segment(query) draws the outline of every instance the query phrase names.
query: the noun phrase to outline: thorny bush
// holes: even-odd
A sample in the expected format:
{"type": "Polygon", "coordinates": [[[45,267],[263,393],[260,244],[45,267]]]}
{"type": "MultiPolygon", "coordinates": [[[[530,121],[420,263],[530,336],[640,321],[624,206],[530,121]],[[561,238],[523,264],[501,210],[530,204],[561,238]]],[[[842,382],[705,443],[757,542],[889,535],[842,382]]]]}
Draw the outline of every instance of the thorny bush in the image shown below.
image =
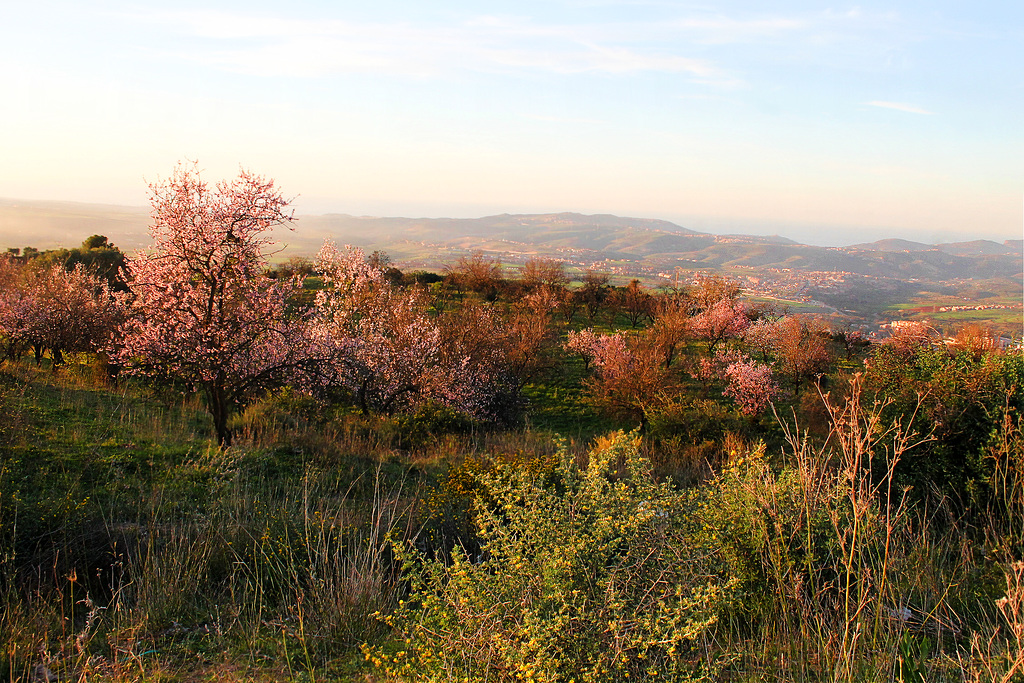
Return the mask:
{"type": "Polygon", "coordinates": [[[455,550],[450,562],[424,558],[409,547],[397,547],[411,592],[394,613],[380,617],[398,631],[403,645],[396,651],[367,645],[365,656],[392,675],[434,680],[477,680],[598,681],[666,677],[671,680],[700,679],[717,665],[703,656],[700,645],[728,604],[735,585],[715,570],[716,558],[694,547],[684,531],[684,497],[667,485],[654,482],[648,462],[639,456],[637,434],[618,434],[600,441],[583,469],[563,452],[554,477],[537,477],[518,468],[480,476],[488,497],[478,496],[474,519],[481,545],[478,554],[455,550]]]}

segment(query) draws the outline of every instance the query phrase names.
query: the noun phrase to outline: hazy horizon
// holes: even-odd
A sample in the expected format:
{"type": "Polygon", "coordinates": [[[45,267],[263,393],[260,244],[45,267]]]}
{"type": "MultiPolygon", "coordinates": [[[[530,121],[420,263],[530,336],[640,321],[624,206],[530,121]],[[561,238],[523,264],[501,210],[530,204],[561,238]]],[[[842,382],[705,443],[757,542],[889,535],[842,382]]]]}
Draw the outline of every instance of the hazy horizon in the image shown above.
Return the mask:
{"type": "Polygon", "coordinates": [[[29,200],[68,200],[139,206],[147,203],[146,182],[169,176],[179,160],[196,160],[209,181],[234,176],[240,166],[276,180],[299,212],[454,217],[569,211],[660,218],[702,231],[778,234],[806,243],[829,244],[893,237],[923,242],[1021,238],[1022,226],[1024,71],[1024,6],[870,1],[822,8],[799,0],[766,4],[731,0],[709,6],[669,0],[581,0],[418,3],[402,0],[358,4],[297,0],[286,8],[265,0],[183,0],[172,5],[148,0],[42,0],[8,6],[0,30],[0,78],[6,101],[0,112],[0,195],[29,200]]]}
{"type": "MultiPolygon", "coordinates": [[[[1024,235],[1005,239],[970,233],[958,239],[956,235],[933,235],[931,239],[922,239],[922,235],[903,234],[882,230],[868,230],[855,226],[790,225],[762,222],[758,224],[741,218],[729,219],[718,217],[689,217],[677,218],[653,215],[643,216],[620,214],[610,214],[624,218],[666,221],[684,229],[715,235],[779,236],[807,245],[825,247],[843,247],[886,239],[900,239],[927,244],[942,244],[986,239],[998,243],[1014,239],[1020,240],[1024,235]]],[[[2,210],[4,206],[21,206],[41,210],[50,207],[81,207],[126,213],[140,217],[147,217],[134,232],[142,244],[148,241],[148,206],[75,201],[71,200],[35,200],[0,196],[0,239],[10,234],[9,220],[2,210]]],[[[293,205],[297,222],[291,225],[301,230],[303,218],[312,218],[336,214],[373,218],[397,218],[417,220],[476,219],[505,214],[520,215],[543,215],[559,213],[590,215],[581,211],[487,211],[460,215],[407,215],[325,210],[321,212],[301,211],[293,205]]],[[[64,238],[35,234],[36,244],[28,237],[24,243],[0,245],[4,247],[40,246],[44,248],[77,246],[80,241],[97,230],[102,231],[103,220],[113,229],[116,225],[115,218],[91,215],[83,226],[82,235],[65,233],[64,238]]]]}

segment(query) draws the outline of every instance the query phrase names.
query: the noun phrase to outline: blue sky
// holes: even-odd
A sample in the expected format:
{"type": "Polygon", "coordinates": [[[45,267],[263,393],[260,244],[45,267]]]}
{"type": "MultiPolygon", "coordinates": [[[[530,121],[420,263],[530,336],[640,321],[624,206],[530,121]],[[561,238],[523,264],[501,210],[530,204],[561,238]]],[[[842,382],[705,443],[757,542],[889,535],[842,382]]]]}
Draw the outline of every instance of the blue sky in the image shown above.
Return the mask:
{"type": "Polygon", "coordinates": [[[6,2],[0,29],[0,197],[145,204],[147,182],[169,174],[179,159],[196,159],[209,179],[233,175],[240,165],[276,179],[301,213],[472,217],[496,213],[572,211],[664,218],[695,229],[784,235],[812,244],[844,244],[890,236],[930,242],[982,238],[1021,239],[1024,179],[1024,3],[911,2],[850,4],[567,0],[543,2],[217,2],[6,2]]]}

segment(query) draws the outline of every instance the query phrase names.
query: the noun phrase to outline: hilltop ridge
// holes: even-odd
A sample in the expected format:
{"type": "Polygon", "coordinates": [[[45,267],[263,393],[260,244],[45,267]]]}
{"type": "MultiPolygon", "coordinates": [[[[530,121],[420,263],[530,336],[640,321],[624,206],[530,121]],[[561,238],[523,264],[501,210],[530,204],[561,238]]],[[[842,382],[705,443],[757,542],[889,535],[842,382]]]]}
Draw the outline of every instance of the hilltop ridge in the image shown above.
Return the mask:
{"type": "Polygon", "coordinates": [[[928,244],[895,238],[890,238],[869,243],[857,244],[846,247],[847,250],[901,252],[914,252],[935,250],[958,256],[976,256],[1014,254],[1020,254],[1024,249],[1024,240],[1007,240],[1002,243],[984,239],[949,243],[928,244]]]}
{"type": "MultiPolygon", "coordinates": [[[[290,231],[278,230],[277,237],[283,245],[280,255],[313,255],[325,240],[388,252],[404,267],[436,269],[466,253],[479,249],[513,266],[535,256],[557,258],[576,268],[596,267],[629,276],[652,276],[679,268],[690,270],[770,269],[846,273],[879,278],[943,280],[1021,276],[1021,241],[1007,240],[1003,245],[987,240],[932,245],[896,238],[845,247],[816,247],[778,236],[720,235],[696,231],[665,220],[570,212],[531,214],[502,214],[473,218],[419,218],[356,216],[339,213],[299,216],[290,231]]],[[[128,252],[148,245],[149,214],[147,208],[78,203],[0,200],[0,241],[11,247],[30,245],[40,248],[75,245],[90,234],[103,234],[128,252]]]]}

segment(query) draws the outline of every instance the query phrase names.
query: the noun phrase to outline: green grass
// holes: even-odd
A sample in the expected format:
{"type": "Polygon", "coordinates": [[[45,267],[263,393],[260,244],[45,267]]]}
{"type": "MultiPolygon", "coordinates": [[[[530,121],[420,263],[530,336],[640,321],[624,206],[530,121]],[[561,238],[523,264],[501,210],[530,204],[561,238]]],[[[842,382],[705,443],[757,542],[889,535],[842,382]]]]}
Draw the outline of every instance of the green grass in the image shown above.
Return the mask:
{"type": "Polygon", "coordinates": [[[583,444],[589,443],[594,437],[624,426],[604,415],[589,401],[583,383],[585,375],[582,359],[571,357],[561,364],[558,371],[542,382],[527,384],[522,392],[528,403],[528,424],[532,429],[551,432],[583,444]]]}
{"type": "Polygon", "coordinates": [[[941,312],[926,314],[935,319],[947,323],[968,322],[988,322],[994,325],[1006,325],[1015,324],[1020,325],[1024,319],[1024,310],[989,309],[985,310],[972,310],[941,312]]]}
{"type": "Polygon", "coordinates": [[[565,387],[579,402],[581,425],[571,429],[572,417],[554,429],[557,402],[539,401],[539,415],[552,418],[535,432],[438,434],[410,443],[388,418],[357,416],[346,410],[311,410],[290,399],[273,397],[237,417],[238,445],[222,451],[214,443],[210,421],[199,399],[166,390],[156,391],[127,379],[114,387],[98,382],[89,366],[71,363],[52,373],[46,363],[40,369],[23,362],[0,367],[0,405],[7,417],[0,437],[0,601],[0,681],[24,675],[41,663],[64,677],[97,680],[374,680],[358,647],[363,641],[386,639],[388,631],[371,613],[390,610],[397,587],[387,538],[413,537],[429,519],[423,503],[444,480],[449,466],[479,455],[551,451],[551,430],[584,442],[607,424],[583,402],[577,377],[565,387]]]}
{"type": "MultiPolygon", "coordinates": [[[[0,454],[0,681],[24,679],[40,663],[68,680],[128,681],[385,680],[364,659],[359,646],[397,652],[403,645],[372,613],[392,613],[405,593],[387,538],[410,540],[428,555],[443,558],[456,543],[473,549],[474,492],[486,492],[484,475],[506,468],[552,476],[556,435],[568,440],[569,453],[584,463],[590,443],[621,426],[588,401],[582,360],[558,354],[554,370],[523,390],[529,405],[525,429],[499,431],[445,422],[444,416],[366,417],[286,391],[262,399],[236,418],[237,444],[229,449],[216,448],[209,419],[197,398],[133,383],[103,384],[89,366],[72,364],[54,373],[22,362],[0,366],[0,454]],[[408,432],[419,424],[434,430],[414,437],[408,432]]],[[[841,401],[847,385],[831,380],[832,400],[807,390],[779,408],[801,426],[789,435],[768,417],[747,420],[719,398],[721,387],[704,388],[680,375],[675,395],[645,436],[641,453],[698,512],[679,520],[704,557],[719,557],[708,570],[736,577],[745,586],[742,600],[722,607],[723,617],[686,656],[708,657],[721,681],[839,681],[904,680],[996,680],[1024,651],[994,606],[1012,578],[1015,542],[996,527],[973,526],[955,516],[948,500],[912,515],[904,500],[887,508],[865,492],[870,480],[850,480],[843,470],[868,472],[842,460],[860,443],[835,432],[820,401],[841,401]],[[888,618],[892,606],[910,606],[918,622],[897,624],[888,618]],[[844,586],[857,588],[855,611],[842,611],[844,586]],[[827,493],[831,502],[811,519],[815,497],[827,493]],[[849,639],[861,632],[872,640],[849,639]]],[[[1008,432],[1003,461],[1020,463],[1020,436],[1008,432]]],[[[704,344],[692,343],[679,351],[686,360],[705,352],[704,344]]],[[[1018,488],[1009,503],[1020,511],[1024,496],[1018,488]]],[[[863,371],[853,360],[839,372],[863,371]]]]}
{"type": "Polygon", "coordinates": [[[392,593],[385,536],[389,529],[410,534],[421,478],[411,465],[340,432],[331,447],[317,447],[313,434],[288,443],[251,443],[223,451],[211,441],[208,417],[195,400],[170,394],[161,396],[130,383],[117,387],[96,386],[87,367],[69,366],[57,372],[9,363],[0,372],[3,408],[9,420],[3,434],[0,480],[0,597],[5,605],[0,622],[0,679],[7,680],[43,663],[64,677],[85,676],[93,680],[187,680],[234,675],[279,680],[301,674],[327,681],[329,670],[346,680],[365,667],[356,645],[382,628],[368,614],[388,606],[392,593]]]}
{"type": "Polygon", "coordinates": [[[973,323],[983,324],[1004,335],[1019,337],[1024,333],[1024,313],[1020,278],[996,278],[996,279],[950,283],[944,292],[922,291],[912,298],[891,306],[889,312],[903,312],[922,307],[997,305],[1016,306],[1012,309],[996,309],[917,313],[912,314],[912,319],[932,321],[951,334],[957,326],[973,323]]]}

